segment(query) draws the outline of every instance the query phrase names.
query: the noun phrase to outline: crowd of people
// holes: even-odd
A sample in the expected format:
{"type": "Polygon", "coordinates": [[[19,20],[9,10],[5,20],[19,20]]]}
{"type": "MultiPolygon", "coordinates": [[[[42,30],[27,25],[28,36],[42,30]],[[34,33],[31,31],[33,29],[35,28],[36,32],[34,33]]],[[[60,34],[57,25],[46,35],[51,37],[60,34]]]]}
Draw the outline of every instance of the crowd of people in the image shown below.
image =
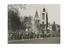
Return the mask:
{"type": "Polygon", "coordinates": [[[34,32],[29,32],[21,31],[9,32],[8,35],[8,40],[15,40],[26,39],[39,38],[40,38],[53,37],[60,37],[60,26],[57,25],[57,28],[55,28],[55,25],[52,25],[52,30],[49,30],[49,29],[44,32],[48,32],[45,34],[41,33],[43,32],[38,32],[37,34],[34,32]]]}

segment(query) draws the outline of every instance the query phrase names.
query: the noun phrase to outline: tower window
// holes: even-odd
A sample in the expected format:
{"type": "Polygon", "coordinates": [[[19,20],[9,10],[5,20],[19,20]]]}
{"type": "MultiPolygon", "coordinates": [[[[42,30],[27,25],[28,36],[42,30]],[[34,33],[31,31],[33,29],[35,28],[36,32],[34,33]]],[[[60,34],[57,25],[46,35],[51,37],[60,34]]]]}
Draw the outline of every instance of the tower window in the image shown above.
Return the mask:
{"type": "Polygon", "coordinates": [[[45,13],[42,13],[42,19],[45,19],[45,13]]]}

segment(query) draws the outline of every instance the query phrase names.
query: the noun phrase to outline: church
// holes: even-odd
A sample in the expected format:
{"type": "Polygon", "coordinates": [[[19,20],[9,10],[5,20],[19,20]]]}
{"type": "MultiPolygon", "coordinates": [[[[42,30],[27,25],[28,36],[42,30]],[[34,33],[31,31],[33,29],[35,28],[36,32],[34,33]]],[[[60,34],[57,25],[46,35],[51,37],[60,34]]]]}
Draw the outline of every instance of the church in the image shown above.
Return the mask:
{"type": "Polygon", "coordinates": [[[42,14],[40,17],[38,14],[38,12],[37,9],[34,17],[34,32],[38,34],[38,33],[41,34],[46,34],[48,26],[48,14],[45,8],[43,8],[42,11],[41,15],[42,14]]]}

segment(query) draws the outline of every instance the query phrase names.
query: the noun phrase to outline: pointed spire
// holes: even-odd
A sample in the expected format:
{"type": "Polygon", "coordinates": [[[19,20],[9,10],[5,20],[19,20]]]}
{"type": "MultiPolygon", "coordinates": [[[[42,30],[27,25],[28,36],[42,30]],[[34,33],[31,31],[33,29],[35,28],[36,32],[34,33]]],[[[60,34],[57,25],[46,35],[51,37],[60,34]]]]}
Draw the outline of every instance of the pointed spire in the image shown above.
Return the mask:
{"type": "Polygon", "coordinates": [[[35,17],[39,17],[37,10],[36,9],[35,17]]]}

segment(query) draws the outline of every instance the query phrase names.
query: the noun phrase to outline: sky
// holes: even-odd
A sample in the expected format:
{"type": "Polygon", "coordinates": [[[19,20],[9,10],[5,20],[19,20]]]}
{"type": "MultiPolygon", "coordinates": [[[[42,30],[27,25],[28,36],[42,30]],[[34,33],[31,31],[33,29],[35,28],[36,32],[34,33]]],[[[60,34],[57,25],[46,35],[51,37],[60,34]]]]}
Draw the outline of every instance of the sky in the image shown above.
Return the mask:
{"type": "MultiPolygon", "coordinates": [[[[43,8],[47,9],[46,10],[47,13],[48,11],[48,22],[53,23],[54,20],[56,24],[60,24],[60,5],[58,4],[26,4],[20,7],[22,8],[19,8],[19,15],[20,17],[27,16],[33,16],[34,17],[37,9],[38,13],[38,14],[41,18],[42,14],[41,16],[43,8]],[[26,8],[23,8],[24,7],[26,8]]],[[[16,6],[19,7],[19,6],[20,5],[16,6]]]]}
{"type": "Polygon", "coordinates": [[[21,12],[20,16],[33,16],[34,17],[37,9],[38,13],[38,14],[40,17],[42,13],[42,9],[45,8],[48,13],[48,19],[50,20],[47,20],[51,23],[53,23],[54,20],[56,23],[56,24],[60,24],[60,5],[58,4],[28,4],[24,7],[26,7],[26,9],[19,11],[21,12]]]}

